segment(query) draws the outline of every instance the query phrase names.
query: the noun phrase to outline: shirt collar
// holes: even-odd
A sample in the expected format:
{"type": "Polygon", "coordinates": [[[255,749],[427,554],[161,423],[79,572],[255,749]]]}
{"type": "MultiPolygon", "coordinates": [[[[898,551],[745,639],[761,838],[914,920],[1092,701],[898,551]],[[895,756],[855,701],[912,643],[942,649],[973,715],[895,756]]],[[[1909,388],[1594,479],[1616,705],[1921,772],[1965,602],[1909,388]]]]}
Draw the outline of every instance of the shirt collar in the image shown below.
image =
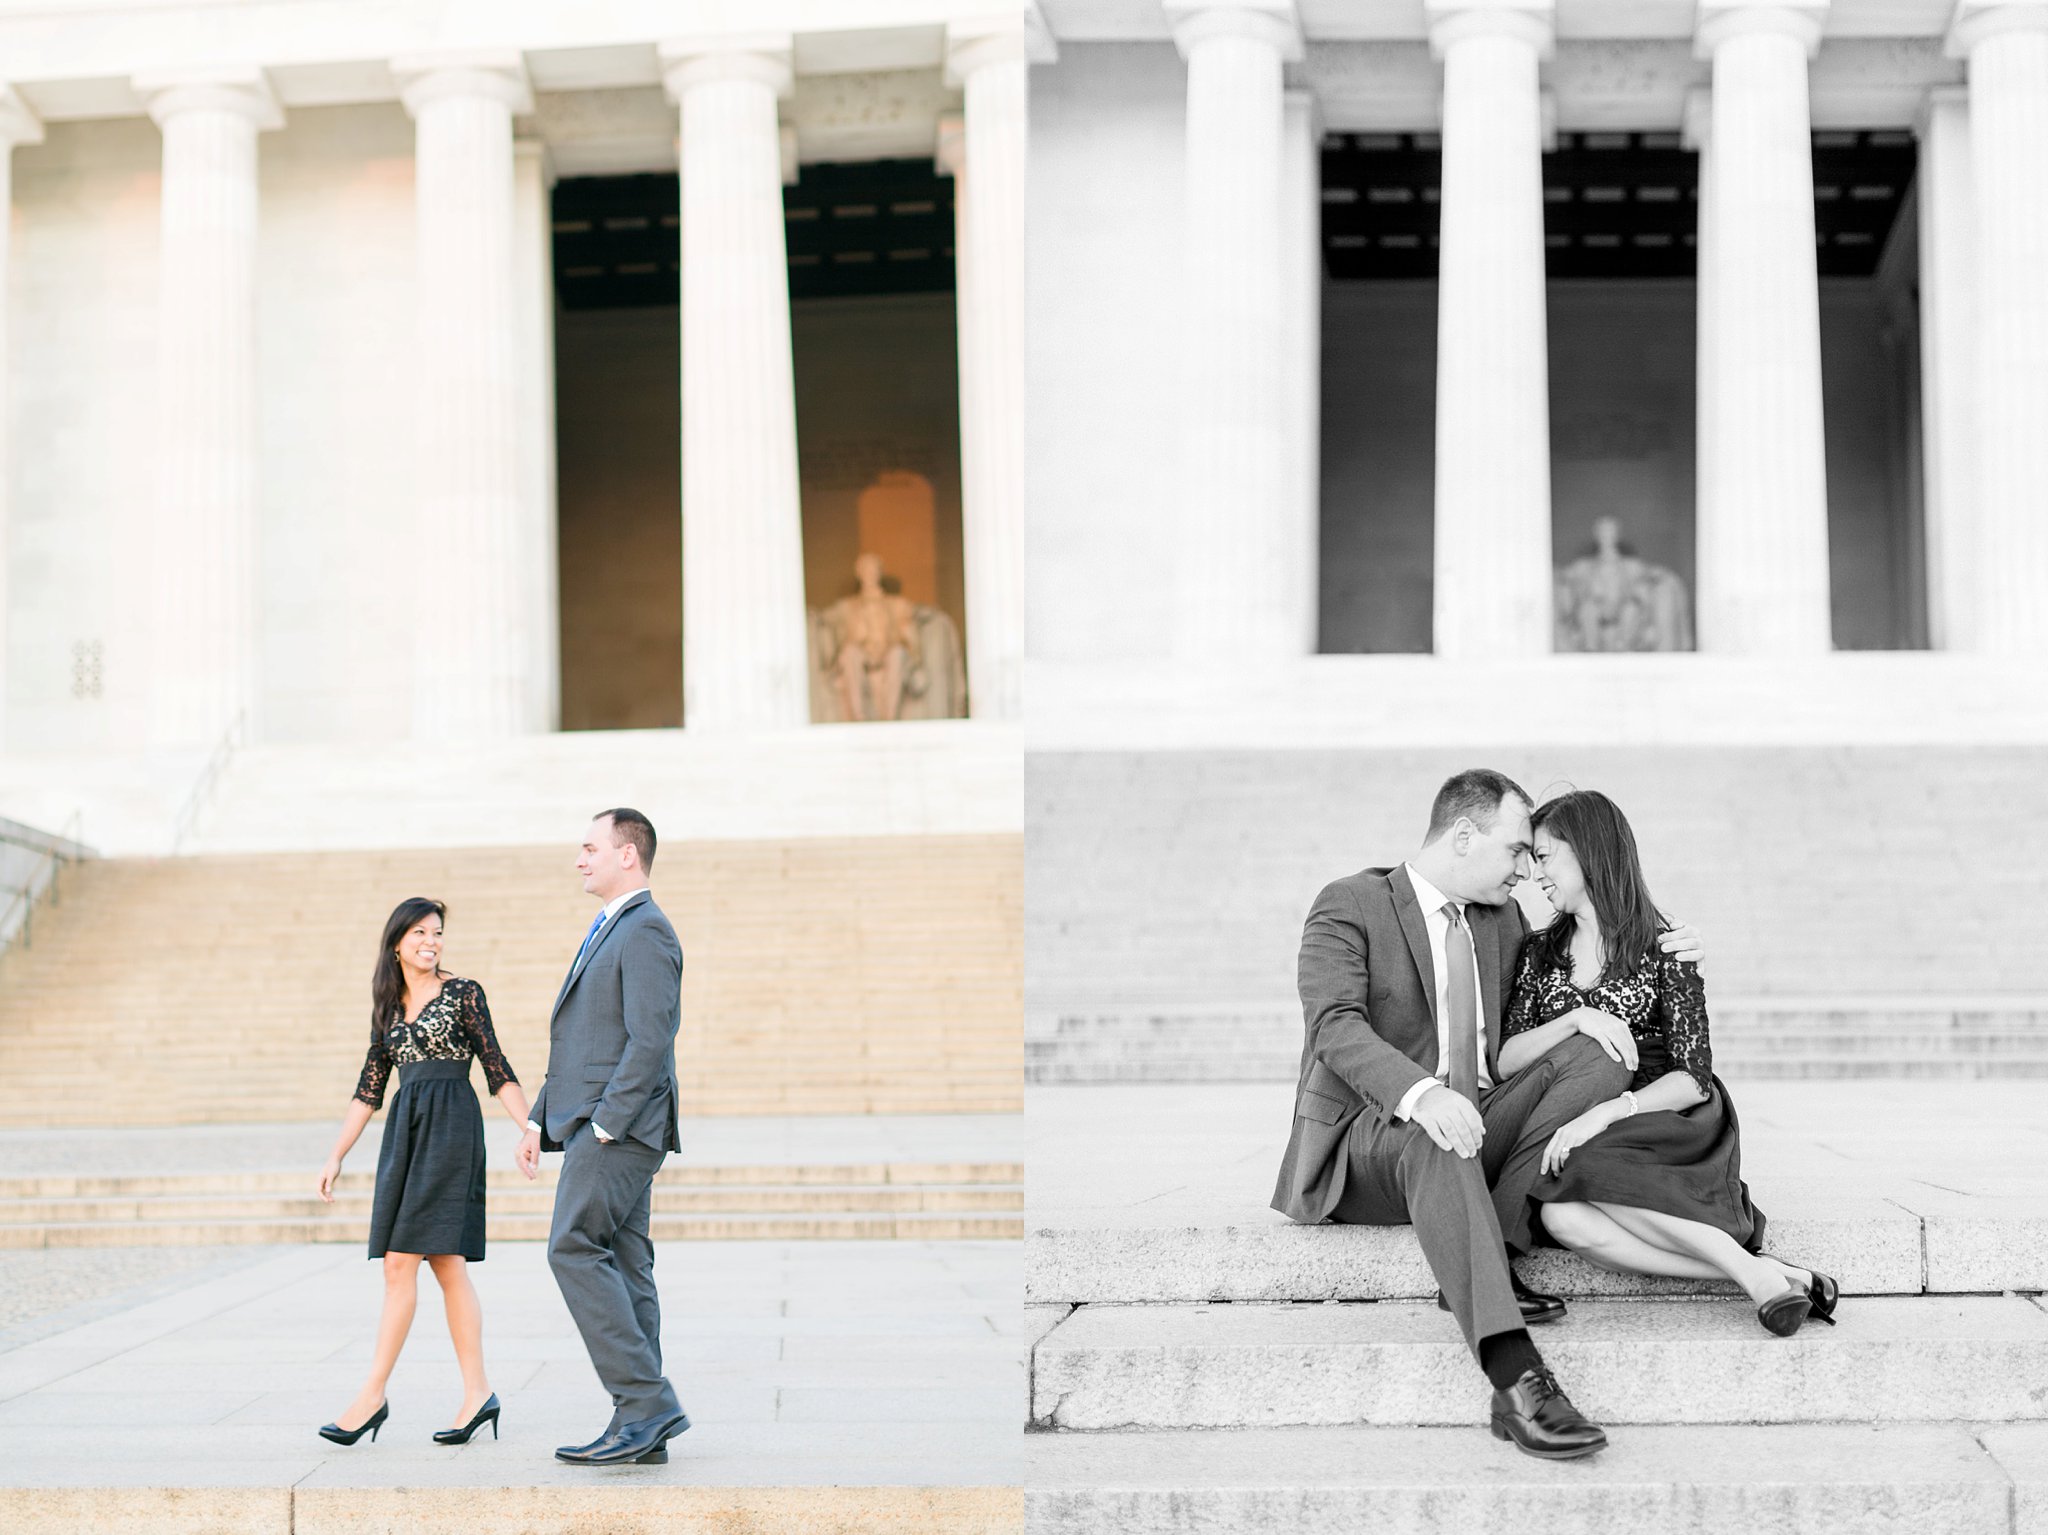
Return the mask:
{"type": "Polygon", "coordinates": [[[615,916],[623,905],[641,893],[644,887],[637,887],[615,898],[606,904],[602,912],[603,919],[606,923],[615,916]]]}
{"type": "MultiPolygon", "coordinates": [[[[1440,915],[1443,907],[1450,899],[1422,875],[1410,863],[1404,865],[1414,887],[1419,903],[1426,915],[1440,915]]],[[[1455,903],[1460,912],[1463,917],[1465,903],[1455,903]]]]}

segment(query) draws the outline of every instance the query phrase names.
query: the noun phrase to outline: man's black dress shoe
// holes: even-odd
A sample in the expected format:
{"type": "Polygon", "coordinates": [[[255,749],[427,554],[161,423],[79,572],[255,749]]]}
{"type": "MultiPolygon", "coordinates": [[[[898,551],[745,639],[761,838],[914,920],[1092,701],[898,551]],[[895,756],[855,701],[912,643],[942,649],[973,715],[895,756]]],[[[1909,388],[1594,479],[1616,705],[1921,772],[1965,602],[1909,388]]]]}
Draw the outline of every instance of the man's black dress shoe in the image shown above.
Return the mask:
{"type": "Polygon", "coordinates": [[[1602,1428],[1587,1421],[1570,1402],[1546,1367],[1526,1369],[1512,1387],[1492,1393],[1490,1430],[1496,1439],[1512,1440],[1523,1453],[1546,1459],[1580,1458],[1606,1447],[1608,1441],[1602,1428]]]}
{"type": "Polygon", "coordinates": [[[621,1424],[613,1434],[591,1446],[557,1448],[557,1459],[571,1464],[611,1465],[633,1462],[660,1464],[649,1458],[658,1451],[665,1455],[665,1442],[674,1435],[687,1430],[691,1424],[685,1413],[679,1412],[621,1424]]]}
{"type": "MultiPolygon", "coordinates": [[[[1566,1314],[1566,1303],[1559,1297],[1542,1294],[1529,1290],[1511,1269],[1510,1274],[1513,1290],[1525,1326],[1545,1324],[1559,1320],[1566,1314]]],[[[1451,1310],[1444,1292],[1439,1290],[1437,1296],[1437,1308],[1446,1312],[1451,1310]]]]}

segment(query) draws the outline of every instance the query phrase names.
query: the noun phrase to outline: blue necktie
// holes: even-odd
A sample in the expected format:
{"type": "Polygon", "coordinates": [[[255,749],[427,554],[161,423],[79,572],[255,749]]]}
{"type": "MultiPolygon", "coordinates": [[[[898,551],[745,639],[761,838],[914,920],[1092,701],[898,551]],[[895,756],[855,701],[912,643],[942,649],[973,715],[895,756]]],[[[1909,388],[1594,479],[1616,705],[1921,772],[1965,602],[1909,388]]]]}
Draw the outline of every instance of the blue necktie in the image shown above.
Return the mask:
{"type": "Polygon", "coordinates": [[[586,935],[572,964],[570,974],[574,974],[603,924],[605,920],[605,912],[601,909],[586,935]]]}

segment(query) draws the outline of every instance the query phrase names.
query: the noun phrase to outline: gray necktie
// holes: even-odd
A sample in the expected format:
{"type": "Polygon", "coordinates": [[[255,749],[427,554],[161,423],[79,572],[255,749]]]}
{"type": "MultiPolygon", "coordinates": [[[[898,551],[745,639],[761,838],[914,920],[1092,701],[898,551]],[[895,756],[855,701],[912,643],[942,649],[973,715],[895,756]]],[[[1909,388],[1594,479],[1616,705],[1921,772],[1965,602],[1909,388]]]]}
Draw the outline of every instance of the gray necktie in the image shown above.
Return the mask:
{"type": "Polygon", "coordinates": [[[1449,1044],[1448,1085],[1476,1105],[1478,1097],[1478,1054],[1479,1025],[1475,986],[1475,961],[1471,938],[1454,902],[1446,902],[1443,910],[1449,921],[1446,939],[1447,975],[1447,1032],[1449,1044]]]}

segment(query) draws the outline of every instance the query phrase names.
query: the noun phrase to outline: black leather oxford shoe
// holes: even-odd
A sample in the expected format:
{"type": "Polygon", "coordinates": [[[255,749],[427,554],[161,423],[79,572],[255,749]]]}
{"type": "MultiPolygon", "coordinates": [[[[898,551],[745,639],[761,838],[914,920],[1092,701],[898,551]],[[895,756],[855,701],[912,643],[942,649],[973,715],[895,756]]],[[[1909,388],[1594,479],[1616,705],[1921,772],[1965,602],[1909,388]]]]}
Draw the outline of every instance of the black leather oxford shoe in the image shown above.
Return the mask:
{"type": "Polygon", "coordinates": [[[589,1446],[557,1448],[556,1458],[566,1463],[585,1465],[614,1465],[628,1463],[662,1464],[666,1462],[665,1446],[668,1439],[691,1427],[687,1414],[679,1412],[621,1424],[611,1435],[589,1446]]]}
{"type": "Polygon", "coordinates": [[[1523,1453],[1545,1459],[1571,1459],[1588,1455],[1606,1447],[1608,1441],[1602,1428],[1586,1420],[1566,1397],[1547,1368],[1539,1367],[1525,1370],[1512,1387],[1492,1393],[1490,1430],[1496,1439],[1512,1440],[1523,1453]]]}

